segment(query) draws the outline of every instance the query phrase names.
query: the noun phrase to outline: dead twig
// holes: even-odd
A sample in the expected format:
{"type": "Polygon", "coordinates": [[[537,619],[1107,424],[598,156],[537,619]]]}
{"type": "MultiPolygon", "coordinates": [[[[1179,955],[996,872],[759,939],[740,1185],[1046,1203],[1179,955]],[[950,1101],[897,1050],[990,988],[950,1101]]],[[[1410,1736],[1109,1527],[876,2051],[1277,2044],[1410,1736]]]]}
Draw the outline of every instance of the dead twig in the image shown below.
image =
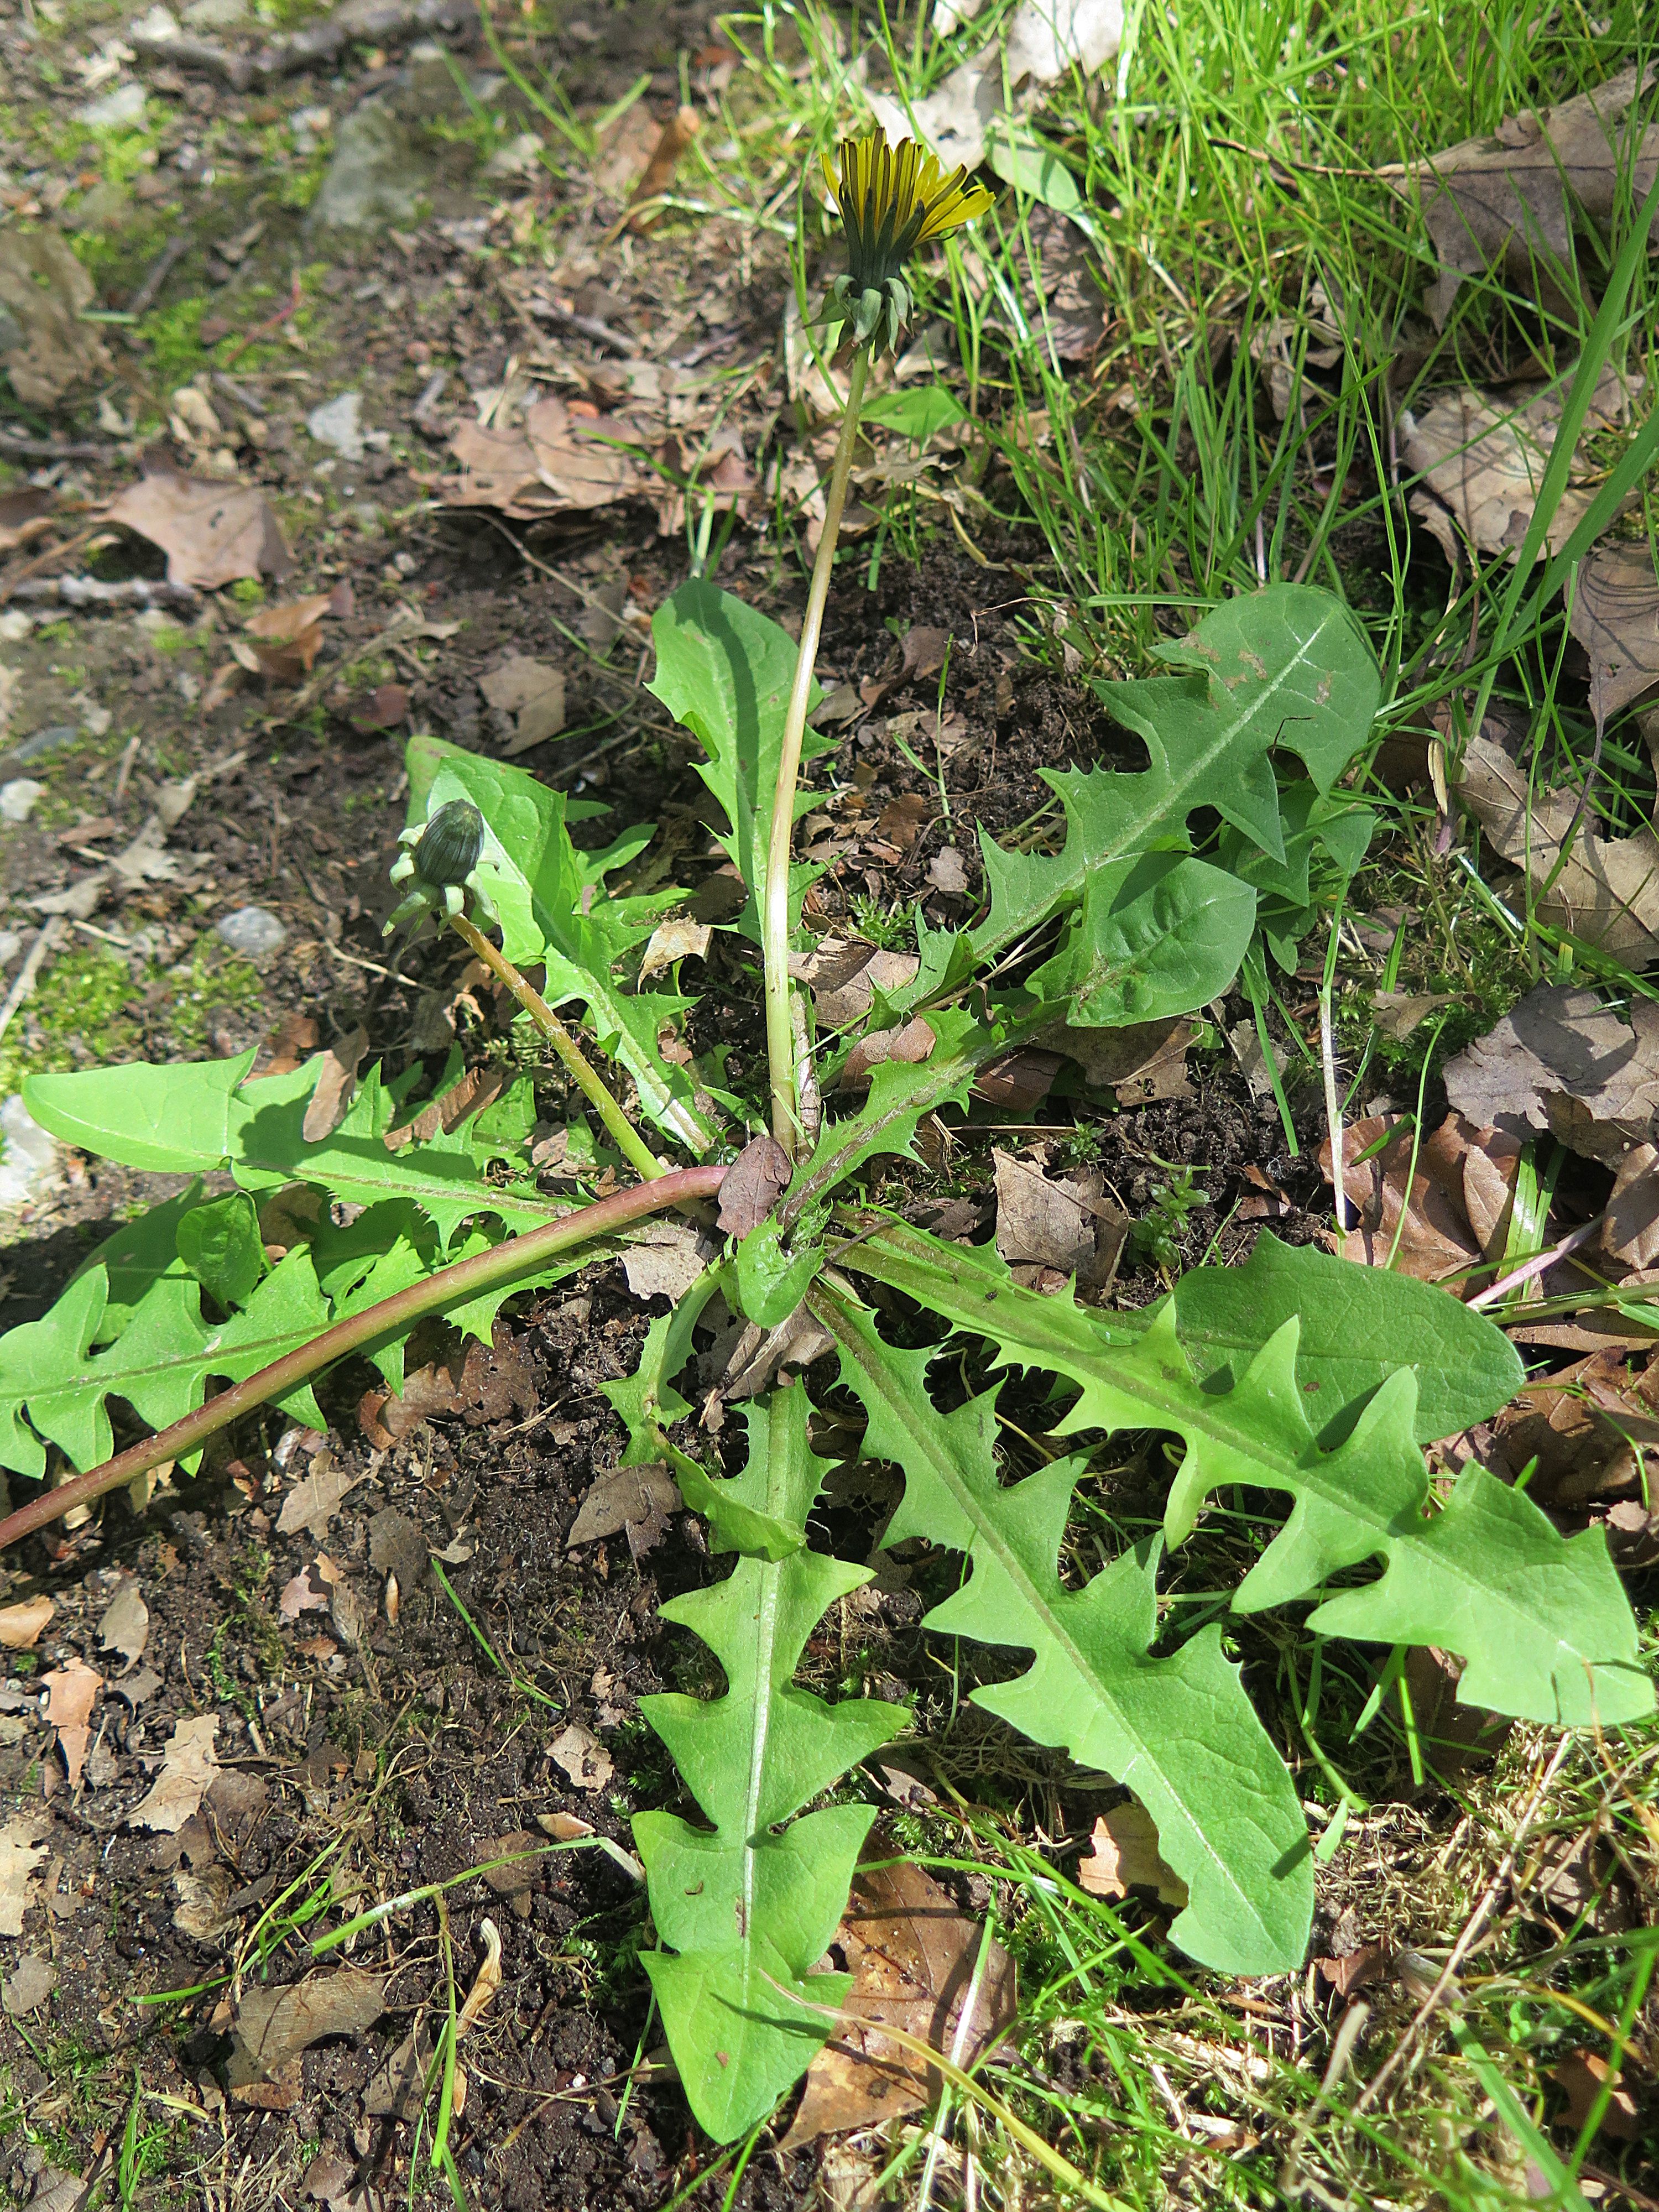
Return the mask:
{"type": "Polygon", "coordinates": [[[0,1009],[0,1041],[3,1039],[16,1013],[33,991],[43,964],[64,932],[64,917],[51,915],[39,933],[0,1009]]]}

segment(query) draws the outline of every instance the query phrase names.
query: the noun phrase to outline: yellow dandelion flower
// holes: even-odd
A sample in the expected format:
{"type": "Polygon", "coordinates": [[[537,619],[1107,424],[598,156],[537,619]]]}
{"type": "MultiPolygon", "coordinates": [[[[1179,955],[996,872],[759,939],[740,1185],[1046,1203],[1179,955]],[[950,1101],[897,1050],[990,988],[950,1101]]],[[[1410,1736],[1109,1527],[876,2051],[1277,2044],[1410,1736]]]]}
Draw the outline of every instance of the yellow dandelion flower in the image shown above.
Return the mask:
{"type": "Polygon", "coordinates": [[[975,220],[993,204],[993,195],[969,178],[964,167],[945,173],[936,157],[911,140],[891,148],[878,133],[859,142],[843,142],[839,150],[839,177],[824,160],[825,177],[848,236],[849,268],[832,286],[828,312],[852,320],[856,342],[874,341],[875,351],[894,349],[910,313],[910,295],[902,274],[908,258],[921,246],[975,220]]]}

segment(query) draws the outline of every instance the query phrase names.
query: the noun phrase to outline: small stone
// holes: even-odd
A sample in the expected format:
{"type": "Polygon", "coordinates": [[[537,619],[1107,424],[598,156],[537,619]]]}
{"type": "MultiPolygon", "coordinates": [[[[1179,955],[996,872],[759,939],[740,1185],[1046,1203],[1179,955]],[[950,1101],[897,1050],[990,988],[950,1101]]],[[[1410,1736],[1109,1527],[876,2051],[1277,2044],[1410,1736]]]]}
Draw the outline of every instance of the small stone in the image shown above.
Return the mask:
{"type": "Polygon", "coordinates": [[[349,390],[311,410],[307,418],[307,427],[313,439],[333,449],[344,459],[354,461],[362,459],[365,451],[361,422],[361,393],[349,390]]]}
{"type": "Polygon", "coordinates": [[[54,1139],[32,1119],[19,1096],[15,1094],[0,1105],[0,1139],[3,1139],[3,1153],[0,1155],[0,1208],[16,1206],[40,1195],[58,1182],[58,1148],[54,1139]]]}
{"type": "Polygon", "coordinates": [[[143,123],[146,104],[146,89],[142,83],[136,81],[123,84],[100,98],[75,110],[75,119],[92,129],[129,128],[143,123]]]}
{"type": "Polygon", "coordinates": [[[47,788],[43,783],[27,778],[16,778],[0,785],[0,818],[9,823],[21,823],[27,820],[47,788]]]}
{"type": "Polygon", "coordinates": [[[234,951],[255,959],[275,953],[286,941],[288,933],[284,925],[265,908],[250,905],[221,917],[215,926],[216,933],[234,951]]]}
{"type": "Polygon", "coordinates": [[[82,733],[76,724],[51,726],[34,733],[14,748],[9,757],[9,763],[20,764],[35,759],[77,740],[82,733]]]}

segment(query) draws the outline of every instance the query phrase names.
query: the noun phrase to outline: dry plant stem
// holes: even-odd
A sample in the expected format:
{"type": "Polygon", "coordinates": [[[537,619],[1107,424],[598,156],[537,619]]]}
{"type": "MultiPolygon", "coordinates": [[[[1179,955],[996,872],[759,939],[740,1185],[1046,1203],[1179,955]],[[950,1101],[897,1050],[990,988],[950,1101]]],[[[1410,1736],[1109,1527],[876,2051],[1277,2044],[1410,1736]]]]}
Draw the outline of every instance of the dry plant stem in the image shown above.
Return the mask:
{"type": "Polygon", "coordinates": [[[1350,1224],[1345,1181],[1344,1135],[1336,1073],[1332,1004],[1333,970],[1340,917],[1333,921],[1332,958],[1328,960],[1319,1000],[1321,1049],[1325,1104],[1331,1153],[1335,1223],[1339,1231],[1346,1233],[1350,1224]]]}
{"type": "Polygon", "coordinates": [[[345,1319],[210,1401],[200,1408],[91,1471],[41,1495],[0,1522],[0,1549],[165,1462],[175,1461],[249,1411],[283,1395],[354,1350],[538,1267],[554,1256],[670,1208],[695,1203],[716,1194],[726,1170],[711,1165],[677,1170],[591,1204],[445,1269],[345,1319]]]}
{"type": "Polygon", "coordinates": [[[596,1110],[611,1137],[635,1170],[648,1181],[661,1177],[666,1171],[635,1128],[562,1021],[514,965],[464,914],[449,916],[451,925],[474,952],[526,1010],[535,1025],[550,1042],[569,1075],[596,1110]]]}
{"type": "Polygon", "coordinates": [[[797,1106],[788,967],[789,934],[789,870],[796,793],[811,684],[846,498],[858,422],[869,364],[868,347],[857,348],[849,366],[845,410],[827,490],[825,518],[812,573],[781,742],[771,812],[762,921],[767,1039],[774,1137],[793,1159],[799,1152],[802,1134],[797,1106]]]}
{"type": "Polygon", "coordinates": [[[1510,1291],[1547,1271],[1555,1263],[1585,1244],[1599,1230],[1607,1218],[1604,1211],[1569,1233],[1553,1246],[1517,1267],[1467,1302],[1471,1310],[1481,1309],[1496,1303],[1510,1291]]]}

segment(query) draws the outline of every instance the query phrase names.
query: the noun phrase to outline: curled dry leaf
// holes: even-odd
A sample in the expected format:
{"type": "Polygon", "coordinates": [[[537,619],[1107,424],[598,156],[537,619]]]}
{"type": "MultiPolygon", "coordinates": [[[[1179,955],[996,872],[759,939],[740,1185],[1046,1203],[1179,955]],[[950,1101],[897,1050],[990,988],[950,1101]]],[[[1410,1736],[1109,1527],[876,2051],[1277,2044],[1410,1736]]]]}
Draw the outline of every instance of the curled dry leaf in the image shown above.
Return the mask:
{"type": "Polygon", "coordinates": [[[1457,1655],[1432,1646],[1414,1646],[1407,1652],[1405,1673],[1421,1755],[1426,1766],[1447,1781],[1455,1780],[1480,1762],[1490,1760],[1504,1745],[1513,1723],[1480,1705],[1460,1703],[1457,1690],[1468,1663],[1457,1655]]]}
{"type": "Polygon", "coordinates": [[[279,1612],[284,1620],[292,1622],[306,1611],[330,1609],[340,1571],[325,1553],[321,1554],[284,1587],[278,1600],[279,1612]]]}
{"type": "Polygon", "coordinates": [[[1388,1978],[1392,1969],[1393,1953],[1383,1945],[1364,1942],[1339,1957],[1321,1957],[1313,1961],[1314,1968],[1322,1979],[1344,2001],[1362,1989],[1388,1978]]]}
{"type": "Polygon", "coordinates": [[[714,930],[709,923],[683,916],[668,920],[658,925],[644,949],[637,981],[641,988],[653,976],[664,972],[684,957],[706,958],[714,930]]]}
{"type": "Polygon", "coordinates": [[[137,1577],[126,1576],[121,1580],[100,1618],[97,1630],[100,1649],[116,1651],[127,1662],[129,1672],[142,1656],[147,1645],[149,1630],[149,1615],[137,1577]]]}
{"type": "Polygon", "coordinates": [[[331,1453],[325,1449],[313,1455],[308,1472],[284,1498],[277,1525],[277,1534],[286,1535],[304,1532],[320,1539],[347,1493],[365,1478],[366,1470],[350,1473],[337,1466],[331,1453]]]}
{"type": "Polygon", "coordinates": [[[996,1249],[1023,1281],[1056,1270],[1062,1279],[1074,1277],[1080,1287],[1104,1288],[1114,1280],[1128,1227],[1128,1217],[1104,1197],[1104,1181],[1098,1170],[1085,1170],[1050,1179],[1040,1160],[994,1149],[997,1200],[996,1249]]]}
{"type": "Polygon", "coordinates": [[[576,1787],[591,1792],[605,1789],[612,1778],[615,1765],[609,1753],[592,1733],[580,1723],[571,1722],[548,1746],[549,1755],[576,1787]]]}
{"type": "Polygon", "coordinates": [[[1633,66],[1553,108],[1529,112],[1504,122],[1492,136],[1462,142],[1421,164],[1396,186],[1416,194],[1444,272],[1428,294],[1427,305],[1437,325],[1443,324],[1463,277],[1500,267],[1527,296],[1536,296],[1552,263],[1570,266],[1575,217],[1606,234],[1610,228],[1621,188],[1639,205],[1659,167],[1659,125],[1639,126],[1651,73],[1633,66]]]}
{"type": "Polygon", "coordinates": [[[1198,1022],[1183,1016],[1174,1020],[1135,1024],[1117,1030],[1076,1027],[1064,1022],[1042,1032],[1042,1042],[1075,1061],[1091,1090],[1114,1091],[1121,1105],[1138,1104],[1173,1098],[1190,1098],[1195,1095],[1186,1074],[1185,1054],[1198,1033],[1198,1022]]]}
{"type": "Polygon", "coordinates": [[[302,1118],[301,1134],[307,1143],[315,1143],[330,1135],[345,1116],[354,1095],[357,1072],[369,1045],[368,1029],[360,1024],[328,1048],[312,1097],[302,1118]]]}
{"type": "Polygon", "coordinates": [[[651,1462],[615,1468],[598,1477],[586,1493],[567,1540],[568,1548],[574,1549],[625,1530],[631,1552],[635,1559],[649,1550],[666,1534],[668,1515],[680,1510],[682,1502],[677,1485],[665,1463],[651,1462]]]}
{"type": "Polygon", "coordinates": [[[1155,1823],[1139,1802],[1130,1798],[1095,1820],[1089,1854],[1078,1863],[1078,1884],[1091,1894],[1122,1899],[1134,1887],[1154,1889],[1160,1902],[1183,1910],[1189,1900],[1187,1886],[1162,1859],[1155,1823]]]}
{"type": "MultiPolygon", "coordinates": [[[[1481,1270],[1502,1260],[1522,1146],[1520,1138],[1453,1114],[1417,1146],[1414,1169],[1413,1124],[1394,1116],[1368,1116],[1344,1128],[1344,1190],[1352,1214],[1341,1249],[1349,1259],[1446,1285],[1462,1293],[1480,1288],[1481,1270]]],[[[1328,1181],[1332,1178],[1328,1139],[1318,1155],[1328,1181]]]]}
{"type": "Polygon", "coordinates": [[[105,1679],[76,1656],[63,1667],[52,1670],[41,1679],[46,1696],[46,1719],[56,1730],[71,1786],[78,1785],[90,1736],[89,1716],[105,1679]]]}
{"type": "Polygon", "coordinates": [[[1575,792],[1563,789],[1529,791],[1527,772],[1501,747],[1483,736],[1471,740],[1465,752],[1456,797],[1480,823],[1492,848],[1530,877],[1536,915],[1637,968],[1659,959],[1659,839],[1648,829],[1613,839],[1595,835],[1575,792]],[[1573,842],[1562,857],[1570,831],[1573,842]]]}
{"type": "MultiPolygon", "coordinates": [[[[1566,2094],[1567,2106],[1557,2124],[1577,2130],[1583,2128],[1610,2075],[1607,2059],[1595,2051],[1582,2049],[1571,2052],[1562,2063],[1550,2070],[1550,2079],[1566,2094]]],[[[1615,2139],[1626,2142],[1640,2140],[1645,2131],[1643,2113],[1623,2075],[1613,2074],[1614,2086],[1601,2121],[1601,2131],[1615,2139]]]]}
{"type": "Polygon", "coordinates": [[[1607,1346],[1522,1389],[1495,1419],[1496,1440],[1507,1469],[1516,1474],[1536,1462],[1528,1492],[1547,1506],[1571,1510],[1595,1498],[1641,1493],[1644,1468],[1659,1446],[1659,1364],[1650,1352],[1607,1346]]]}
{"type": "Polygon", "coordinates": [[[547,664],[525,655],[511,654],[483,677],[479,685],[488,703],[513,721],[513,735],[503,750],[505,757],[513,757],[559,734],[565,726],[565,683],[562,672],[547,664]]]}
{"type": "Polygon", "coordinates": [[[1572,634],[1584,647],[1590,664],[1589,703],[1598,726],[1659,682],[1659,581],[1650,546],[1643,543],[1603,544],[1594,549],[1579,568],[1570,618],[1572,634]]]}
{"type": "MultiPolygon", "coordinates": [[[[1480,553],[1517,550],[1526,534],[1560,422],[1570,370],[1559,384],[1540,393],[1464,389],[1436,396],[1420,413],[1404,409],[1400,416],[1401,447],[1408,466],[1423,477],[1427,490],[1416,493],[1411,501],[1455,566],[1460,555],[1455,531],[1480,553]]],[[[1581,447],[1546,535],[1549,550],[1559,551],[1588,509],[1605,472],[1581,447]]],[[[1581,438],[1585,441],[1628,420],[1632,392],[1617,371],[1608,367],[1599,380],[1581,438]]]]}
{"type": "Polygon", "coordinates": [[[45,1837],[51,1832],[51,1814],[37,1813],[13,1818],[0,1832],[0,1936],[16,1937],[21,1935],[24,1914],[29,1904],[28,1882],[46,1850],[45,1837]]]}
{"type": "Polygon", "coordinates": [[[647,1224],[630,1237],[621,1256],[629,1293],[641,1300],[661,1295],[676,1303],[704,1272],[703,1238],[696,1228],[685,1222],[659,1221],[647,1224]]]}
{"type": "Polygon", "coordinates": [[[0,1647],[11,1650],[32,1650],[53,1614],[53,1601],[48,1595],[42,1593],[0,1610],[0,1647]]]}
{"type": "Polygon", "coordinates": [[[484,1948],[484,1956],[472,1985],[458,2014],[455,2032],[457,2041],[468,2033],[500,1989],[502,1975],[501,1936],[492,1919],[486,1917],[480,1921],[478,1933],[484,1948]]]}
{"type": "Polygon", "coordinates": [[[937,1042],[935,1032],[923,1017],[919,1014],[900,1026],[870,1031],[860,1038],[848,1054],[841,1072],[840,1088],[855,1091],[867,1088],[873,1066],[890,1061],[905,1064],[924,1063],[931,1055],[937,1042]]]}
{"type": "Polygon", "coordinates": [[[161,548],[167,556],[168,581],[208,591],[245,578],[282,578],[294,565],[274,512],[258,488],[194,478],[159,460],[148,465],[144,476],[118,496],[107,511],[106,520],[131,529],[161,548]]]}
{"type": "Polygon", "coordinates": [[[413,1142],[429,1143],[441,1133],[447,1134],[471,1116],[481,1112],[495,1100],[507,1084],[509,1072],[504,1063],[489,1063],[469,1069],[460,1080],[436,1098],[428,1101],[410,1121],[388,1131],[383,1140],[389,1150],[398,1151],[413,1142]]]}
{"type": "Polygon", "coordinates": [[[671,190],[680,160],[698,133],[701,118],[696,108],[683,104],[662,127],[648,161],[630,197],[630,212],[624,228],[641,234],[652,228],[660,212],[647,205],[671,190]]]}
{"type": "Polygon", "coordinates": [[[918,957],[873,947],[863,939],[825,937],[811,952],[791,957],[791,976],[809,985],[813,993],[814,1012],[819,1031],[843,1029],[862,1018],[871,1012],[876,991],[893,991],[909,982],[920,969],[918,957]]]}
{"type": "Polygon", "coordinates": [[[718,1195],[717,1222],[722,1233],[740,1240],[763,1222],[790,1182],[793,1169],[788,1153],[769,1133],[763,1133],[750,1140],[726,1173],[718,1195]]]}
{"type": "Polygon", "coordinates": [[[1617,1168],[1632,1147],[1649,1139],[1659,1117],[1659,1004],[1635,999],[1629,1023],[1601,1003],[1594,992],[1579,987],[1542,985],[1528,994],[1486,1034],[1447,1065],[1444,1076],[1449,1103],[1472,1121],[1489,1123],[1522,1137],[1544,1129],[1582,1154],[1617,1168]]]}
{"type": "Polygon", "coordinates": [[[878,2033],[883,2023],[899,2027],[969,2066],[1004,2033],[1016,2010],[1013,1962],[981,1923],[960,1914],[948,1892],[910,1861],[860,1869],[836,1942],[854,1978],[842,2009],[865,2025],[840,2027],[811,2061],[799,2110],[780,2148],[787,2150],[828,2133],[872,2126],[932,2102],[940,2085],[916,2057],[878,2033]],[[964,2026],[962,2009],[974,1984],[981,1945],[989,1943],[971,2014],[964,2026]]]}
{"type": "Polygon", "coordinates": [[[0,237],[0,356],[17,400],[27,406],[52,410],[69,392],[105,378],[111,359],[96,326],[81,319],[95,298],[95,283],[62,234],[51,226],[26,232],[14,226],[0,237]]]}
{"type": "Polygon", "coordinates": [[[314,1974],[285,1989],[246,1989],[234,2011],[232,2025],[235,2045],[227,2070],[233,2089],[275,2077],[295,2057],[325,2036],[365,2033],[383,2012],[386,1977],[366,1969],[354,1967],[314,1974]]]}
{"type": "Polygon", "coordinates": [[[650,445],[650,438],[631,418],[620,415],[591,417],[574,414],[561,398],[542,398],[526,409],[522,428],[507,431],[465,422],[453,433],[449,448],[460,466],[459,475],[441,479],[436,489],[441,501],[452,507],[490,507],[514,519],[531,520],[557,514],[599,507],[647,489],[647,479],[634,450],[650,445]]]}
{"type": "Polygon", "coordinates": [[[232,642],[232,653],[240,666],[273,684],[289,685],[299,684],[313,666],[323,643],[322,619],[331,611],[331,594],[319,594],[259,611],[244,624],[247,640],[232,642]]]}
{"type": "Polygon", "coordinates": [[[166,1747],[162,1766],[149,1793],[128,1817],[129,1825],[175,1835],[198,1810],[204,1796],[219,1771],[214,1747],[218,1725],[216,1715],[211,1713],[178,1721],[166,1747]]]}

